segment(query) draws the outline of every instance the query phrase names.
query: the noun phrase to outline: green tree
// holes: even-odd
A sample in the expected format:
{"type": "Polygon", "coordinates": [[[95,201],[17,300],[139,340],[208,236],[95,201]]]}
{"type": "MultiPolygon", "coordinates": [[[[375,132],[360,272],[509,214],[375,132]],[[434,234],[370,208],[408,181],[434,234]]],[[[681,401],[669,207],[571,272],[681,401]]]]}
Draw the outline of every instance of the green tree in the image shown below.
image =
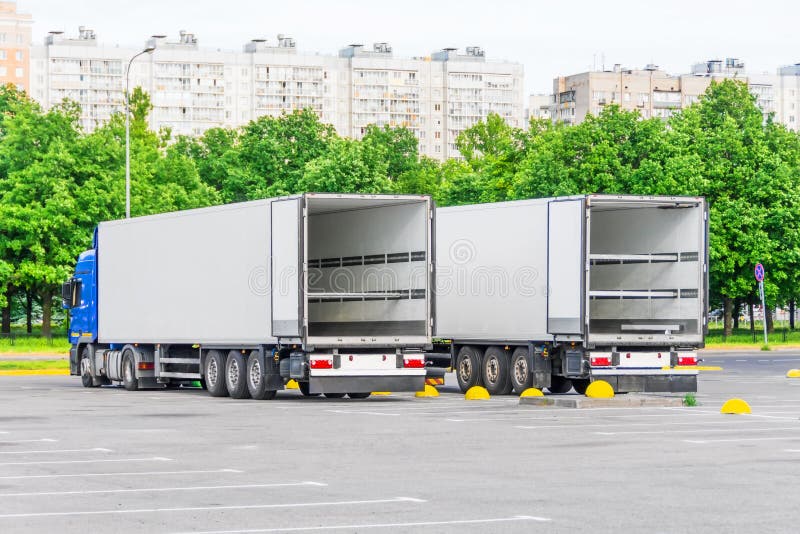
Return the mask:
{"type": "Polygon", "coordinates": [[[328,150],[325,154],[307,163],[304,174],[298,184],[298,191],[318,192],[386,193],[392,191],[392,185],[387,177],[387,163],[383,157],[384,153],[373,146],[349,139],[337,139],[332,141],[328,150]]]}

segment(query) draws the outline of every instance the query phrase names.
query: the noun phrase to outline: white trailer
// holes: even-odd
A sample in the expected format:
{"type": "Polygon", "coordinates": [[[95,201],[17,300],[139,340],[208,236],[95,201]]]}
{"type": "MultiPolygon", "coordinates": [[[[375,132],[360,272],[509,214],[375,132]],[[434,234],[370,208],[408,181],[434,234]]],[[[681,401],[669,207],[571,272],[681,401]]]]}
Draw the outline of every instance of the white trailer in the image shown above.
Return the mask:
{"type": "Polygon", "coordinates": [[[483,385],[493,393],[520,392],[531,385],[562,394],[573,388],[582,393],[593,379],[608,380],[616,391],[697,391],[696,349],[702,347],[707,329],[708,254],[707,207],[703,197],[644,197],[591,195],[474,205],[438,209],[436,223],[436,291],[435,338],[450,350],[445,364],[453,366],[462,391],[474,385],[483,385]]]}
{"type": "Polygon", "coordinates": [[[80,256],[75,275],[64,286],[65,306],[71,309],[72,374],[81,375],[87,387],[118,381],[130,389],[200,380],[214,396],[270,398],[291,378],[298,381],[303,394],[361,398],[376,390],[419,391],[425,382],[424,350],[431,345],[432,205],[428,196],[306,194],[100,223],[93,248],[80,256]]]}

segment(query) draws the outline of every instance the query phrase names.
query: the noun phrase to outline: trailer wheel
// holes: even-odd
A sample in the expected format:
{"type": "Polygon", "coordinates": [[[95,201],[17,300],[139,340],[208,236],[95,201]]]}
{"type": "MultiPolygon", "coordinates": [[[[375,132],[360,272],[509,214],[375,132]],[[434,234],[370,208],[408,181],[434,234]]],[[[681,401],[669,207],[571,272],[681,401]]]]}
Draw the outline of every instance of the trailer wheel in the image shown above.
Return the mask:
{"type": "Polygon", "coordinates": [[[82,349],[80,362],[81,382],[84,388],[100,387],[95,382],[92,376],[91,369],[91,352],[88,346],[82,349]]]}
{"type": "Polygon", "coordinates": [[[583,395],[585,394],[588,387],[590,383],[590,379],[577,379],[573,378],[571,381],[573,387],[578,394],[583,395]]]}
{"type": "Polygon", "coordinates": [[[310,382],[306,381],[299,381],[298,384],[299,389],[302,395],[306,397],[315,397],[321,395],[318,393],[310,393],[310,382]]]}
{"type": "Polygon", "coordinates": [[[339,399],[344,397],[346,393],[324,393],[325,397],[331,399],[339,399]]]}
{"type": "Polygon", "coordinates": [[[510,375],[510,379],[514,392],[519,395],[528,388],[532,387],[533,381],[533,377],[530,366],[529,351],[523,347],[519,347],[514,350],[511,358],[510,375]]]}
{"type": "Polygon", "coordinates": [[[570,379],[555,375],[551,375],[551,384],[548,388],[549,392],[555,394],[563,394],[569,392],[572,387],[572,382],[570,379]]]}
{"type": "Polygon", "coordinates": [[[230,397],[237,399],[242,399],[249,398],[247,364],[243,355],[240,351],[232,350],[227,354],[225,369],[225,378],[226,384],[230,397]]]}
{"type": "Polygon", "coordinates": [[[490,394],[497,395],[503,395],[508,394],[511,390],[511,384],[509,380],[510,360],[509,352],[499,347],[493,346],[487,349],[482,360],[482,367],[481,365],[483,383],[490,394]]]}
{"type": "Polygon", "coordinates": [[[348,393],[348,396],[352,399],[364,399],[368,398],[371,394],[370,392],[363,392],[359,393],[348,393]]]}
{"type": "Polygon", "coordinates": [[[480,369],[482,357],[482,352],[480,348],[472,346],[463,346],[459,351],[456,360],[456,375],[461,391],[465,392],[470,388],[477,385],[483,385],[480,369]]]}
{"type": "Polygon", "coordinates": [[[225,359],[219,351],[215,350],[210,350],[206,356],[204,373],[206,384],[206,388],[210,395],[216,397],[221,397],[228,396],[228,391],[225,378],[225,359]]]}
{"type": "Polygon", "coordinates": [[[272,400],[276,395],[276,390],[266,390],[266,384],[259,360],[257,351],[252,351],[249,356],[247,362],[247,388],[251,397],[257,400],[272,400]]]}
{"type": "Polygon", "coordinates": [[[135,372],[135,358],[132,351],[129,349],[124,352],[122,362],[122,369],[123,387],[129,391],[135,391],[139,389],[139,384],[135,372]]]}

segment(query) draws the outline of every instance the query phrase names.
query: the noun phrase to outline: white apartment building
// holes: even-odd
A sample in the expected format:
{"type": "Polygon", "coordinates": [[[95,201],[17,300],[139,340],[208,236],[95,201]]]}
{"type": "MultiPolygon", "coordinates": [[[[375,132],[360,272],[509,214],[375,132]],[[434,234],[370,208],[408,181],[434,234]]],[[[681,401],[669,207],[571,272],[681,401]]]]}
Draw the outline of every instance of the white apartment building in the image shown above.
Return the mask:
{"type": "Polygon", "coordinates": [[[800,63],[783,67],[778,70],[777,83],[776,88],[777,102],[775,120],[785,125],[791,130],[796,131],[800,131],[800,63]]]}
{"type": "MultiPolygon", "coordinates": [[[[388,43],[375,43],[371,50],[354,43],[334,55],[299,53],[294,40],[280,34],[274,44],[260,38],[247,43],[241,52],[200,49],[196,35],[183,31],[176,42],[155,35],[144,46],[153,50],[134,59],[130,73],[130,88],[140,86],[150,94],[154,109],[149,118],[152,129],[170,128],[174,134],[197,135],[215,126],[237,127],[265,114],[275,116],[298,109],[312,108],[325,123],[332,124],[340,135],[360,139],[369,124],[404,126],[415,132],[421,154],[440,159],[460,157],[455,145],[456,136],[494,111],[515,127],[523,124],[523,67],[517,63],[487,61],[480,47],[468,47],[464,55],[451,48],[419,58],[394,58],[388,43]]],[[[67,37],[57,31],[49,34],[43,45],[31,46],[31,95],[47,109],[67,98],[80,103],[82,110],[81,123],[88,132],[108,120],[111,114],[124,108],[125,74],[129,60],[143,48],[101,45],[92,30],[81,28],[77,37],[67,37]]]]}

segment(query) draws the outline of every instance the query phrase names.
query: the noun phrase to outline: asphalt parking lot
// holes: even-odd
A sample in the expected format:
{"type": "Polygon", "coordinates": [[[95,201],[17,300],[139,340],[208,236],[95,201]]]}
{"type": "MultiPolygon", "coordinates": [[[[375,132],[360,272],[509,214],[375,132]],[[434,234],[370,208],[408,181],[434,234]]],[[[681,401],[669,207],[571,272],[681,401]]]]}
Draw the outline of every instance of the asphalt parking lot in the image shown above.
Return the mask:
{"type": "Polygon", "coordinates": [[[697,407],[570,410],[519,405],[515,397],[496,397],[486,401],[465,401],[455,387],[445,386],[437,399],[398,394],[359,401],[300,398],[299,391],[282,392],[274,401],[215,399],[198,390],[126,392],[120,388],[84,389],[76,377],[0,377],[0,532],[431,532],[797,532],[800,514],[800,379],[785,379],[786,369],[800,366],[800,353],[706,354],[704,365],[722,365],[724,371],[702,373],[697,407]],[[753,415],[731,416],[718,413],[723,400],[740,396],[751,404],[753,415]]]}

